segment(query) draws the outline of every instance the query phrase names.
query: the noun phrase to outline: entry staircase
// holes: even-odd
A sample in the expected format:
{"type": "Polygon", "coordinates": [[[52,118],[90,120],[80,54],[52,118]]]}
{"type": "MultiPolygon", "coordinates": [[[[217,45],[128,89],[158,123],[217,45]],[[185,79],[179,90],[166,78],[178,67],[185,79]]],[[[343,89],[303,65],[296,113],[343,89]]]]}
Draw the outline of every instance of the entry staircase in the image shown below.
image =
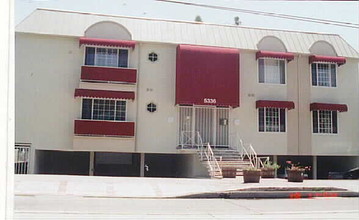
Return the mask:
{"type": "Polygon", "coordinates": [[[269,160],[269,157],[259,157],[251,144],[244,144],[242,140],[237,135],[231,147],[227,148],[214,148],[208,143],[203,143],[202,139],[199,132],[182,132],[181,137],[181,149],[196,149],[199,158],[202,164],[206,167],[211,178],[223,178],[222,170],[226,168],[236,169],[236,175],[239,176],[243,175],[243,169],[250,167],[255,168],[259,168],[263,167],[264,162],[269,160]]]}

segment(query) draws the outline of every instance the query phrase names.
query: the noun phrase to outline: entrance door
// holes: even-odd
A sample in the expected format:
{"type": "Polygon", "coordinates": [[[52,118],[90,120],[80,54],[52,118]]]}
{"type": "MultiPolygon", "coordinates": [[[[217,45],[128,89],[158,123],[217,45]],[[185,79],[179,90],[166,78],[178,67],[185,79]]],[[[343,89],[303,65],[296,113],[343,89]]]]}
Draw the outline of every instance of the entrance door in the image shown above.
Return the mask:
{"type": "Polygon", "coordinates": [[[210,143],[211,146],[228,147],[229,145],[229,108],[206,107],[198,106],[179,106],[179,129],[180,145],[195,145],[197,142],[197,133],[200,135],[203,143],[210,143]]]}

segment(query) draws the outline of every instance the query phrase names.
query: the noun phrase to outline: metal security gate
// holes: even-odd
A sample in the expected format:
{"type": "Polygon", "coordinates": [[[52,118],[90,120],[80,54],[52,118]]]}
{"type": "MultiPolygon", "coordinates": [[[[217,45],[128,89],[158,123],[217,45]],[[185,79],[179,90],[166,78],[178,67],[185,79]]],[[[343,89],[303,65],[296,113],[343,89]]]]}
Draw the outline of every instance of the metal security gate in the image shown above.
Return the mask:
{"type": "Polygon", "coordinates": [[[205,143],[210,143],[212,146],[227,147],[229,146],[229,108],[206,107],[198,106],[179,106],[179,129],[180,145],[194,145],[196,141],[196,134],[199,133],[204,144],[205,143]]]}
{"type": "Polygon", "coordinates": [[[30,146],[26,145],[15,145],[15,174],[28,174],[29,170],[30,151],[30,146]]]}

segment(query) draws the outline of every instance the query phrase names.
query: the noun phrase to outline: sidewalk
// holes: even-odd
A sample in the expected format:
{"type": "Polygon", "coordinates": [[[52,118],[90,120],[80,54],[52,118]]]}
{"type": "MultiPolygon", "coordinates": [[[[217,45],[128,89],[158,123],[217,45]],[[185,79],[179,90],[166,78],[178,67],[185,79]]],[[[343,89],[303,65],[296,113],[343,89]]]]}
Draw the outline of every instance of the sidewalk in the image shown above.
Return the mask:
{"type": "Polygon", "coordinates": [[[248,183],[244,184],[242,177],[223,179],[196,179],[174,178],[156,178],[124,177],[110,177],[88,176],[53,175],[15,175],[15,185],[14,187],[15,195],[55,195],[60,196],[68,195],[77,196],[100,197],[137,198],[158,198],[181,197],[195,194],[208,193],[214,193],[232,190],[241,190],[250,188],[273,187],[334,187],[346,189],[350,191],[359,192],[359,180],[306,180],[302,183],[290,183],[285,179],[261,179],[261,183],[248,183]]]}

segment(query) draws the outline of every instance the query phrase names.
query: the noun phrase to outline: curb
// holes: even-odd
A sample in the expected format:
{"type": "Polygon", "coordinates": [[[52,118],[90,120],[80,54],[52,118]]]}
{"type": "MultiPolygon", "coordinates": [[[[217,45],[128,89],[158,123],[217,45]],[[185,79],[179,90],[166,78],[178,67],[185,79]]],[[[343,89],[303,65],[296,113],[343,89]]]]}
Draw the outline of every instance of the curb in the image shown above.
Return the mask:
{"type": "Polygon", "coordinates": [[[285,191],[287,192],[279,191],[275,192],[275,191],[268,192],[264,191],[252,191],[240,192],[229,192],[207,193],[195,194],[184,196],[176,197],[178,198],[182,198],[205,199],[213,199],[217,198],[230,199],[298,199],[303,198],[326,197],[359,197],[359,192],[345,191],[324,191],[318,192],[300,191],[302,192],[296,191],[285,191]]]}

